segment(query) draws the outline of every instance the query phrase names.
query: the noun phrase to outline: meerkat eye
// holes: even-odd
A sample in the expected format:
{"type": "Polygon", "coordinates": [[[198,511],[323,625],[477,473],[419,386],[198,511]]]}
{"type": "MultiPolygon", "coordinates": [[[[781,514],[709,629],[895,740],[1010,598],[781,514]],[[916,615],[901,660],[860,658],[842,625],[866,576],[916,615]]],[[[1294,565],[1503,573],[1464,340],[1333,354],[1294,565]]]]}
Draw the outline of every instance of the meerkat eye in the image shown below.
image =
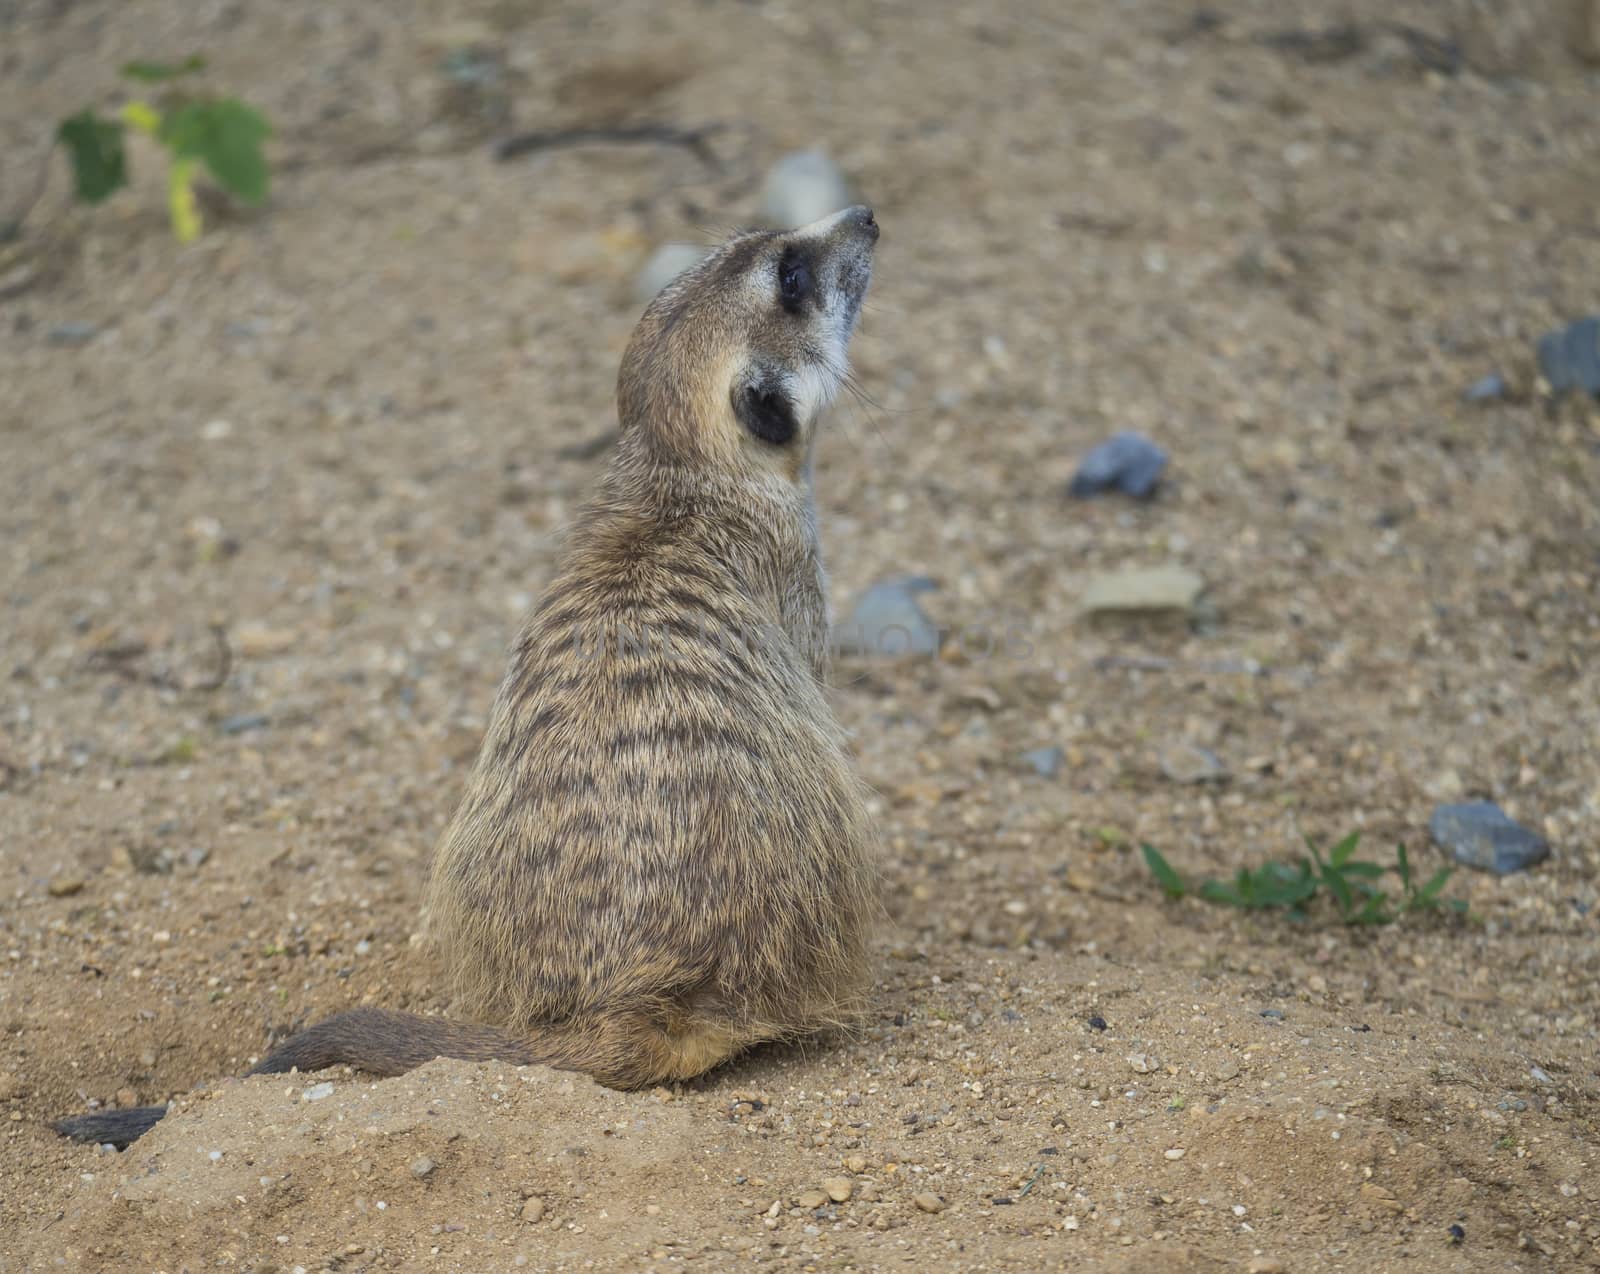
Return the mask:
{"type": "Polygon", "coordinates": [[[809,265],[796,248],[787,248],[779,261],[778,272],[780,300],[786,310],[794,314],[812,294],[814,286],[812,273],[809,265]]]}

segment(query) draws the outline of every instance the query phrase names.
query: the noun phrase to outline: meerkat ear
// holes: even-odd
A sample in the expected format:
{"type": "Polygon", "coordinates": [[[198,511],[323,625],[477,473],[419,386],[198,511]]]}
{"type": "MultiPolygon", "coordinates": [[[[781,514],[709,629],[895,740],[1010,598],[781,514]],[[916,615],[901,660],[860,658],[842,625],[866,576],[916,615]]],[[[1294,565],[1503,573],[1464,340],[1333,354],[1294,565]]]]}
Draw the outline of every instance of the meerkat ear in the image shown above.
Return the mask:
{"type": "Polygon", "coordinates": [[[792,441],[799,432],[799,424],[793,402],[784,388],[773,380],[745,386],[734,391],[733,402],[735,413],[741,422],[755,437],[775,446],[782,446],[792,441]]]}

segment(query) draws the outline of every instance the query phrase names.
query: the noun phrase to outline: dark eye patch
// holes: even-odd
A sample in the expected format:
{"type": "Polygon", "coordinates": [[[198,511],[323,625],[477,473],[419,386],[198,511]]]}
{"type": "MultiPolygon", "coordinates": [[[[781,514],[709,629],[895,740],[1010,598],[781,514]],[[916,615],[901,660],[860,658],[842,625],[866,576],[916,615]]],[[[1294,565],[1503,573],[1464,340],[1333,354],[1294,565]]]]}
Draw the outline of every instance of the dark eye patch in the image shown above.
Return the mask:
{"type": "Polygon", "coordinates": [[[780,385],[770,382],[746,386],[734,391],[734,410],[742,424],[756,437],[772,445],[781,446],[791,441],[800,430],[793,403],[780,385]]]}
{"type": "Polygon", "coordinates": [[[805,255],[798,247],[791,245],[785,249],[778,262],[779,301],[789,313],[798,313],[802,306],[814,294],[815,284],[811,266],[805,255]]]}

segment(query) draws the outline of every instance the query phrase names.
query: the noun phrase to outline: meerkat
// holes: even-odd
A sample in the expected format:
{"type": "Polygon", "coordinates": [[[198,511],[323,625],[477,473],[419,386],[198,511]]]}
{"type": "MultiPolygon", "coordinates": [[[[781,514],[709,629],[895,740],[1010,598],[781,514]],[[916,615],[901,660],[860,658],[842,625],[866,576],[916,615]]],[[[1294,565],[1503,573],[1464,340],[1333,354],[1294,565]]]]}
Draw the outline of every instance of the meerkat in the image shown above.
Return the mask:
{"type": "MultiPolygon", "coordinates": [[[[805,1037],[856,1019],[867,987],[866,932],[877,907],[873,838],[863,788],[825,694],[829,617],[812,490],[812,459],[819,417],[841,387],[880,232],[872,212],[858,205],[794,231],[740,234],[675,280],[645,309],[623,358],[616,392],[621,434],[596,495],[571,532],[557,573],[515,643],[466,792],[433,856],[424,892],[425,927],[442,956],[461,1021],[366,1007],[338,1014],[287,1040],[248,1073],[308,1072],[339,1064],[390,1077],[438,1057],[552,1065],[624,1090],[689,1079],[759,1042],[805,1037]]],[[[166,1113],[158,1106],[89,1113],[56,1124],[74,1139],[128,1145],[166,1113]]]]}

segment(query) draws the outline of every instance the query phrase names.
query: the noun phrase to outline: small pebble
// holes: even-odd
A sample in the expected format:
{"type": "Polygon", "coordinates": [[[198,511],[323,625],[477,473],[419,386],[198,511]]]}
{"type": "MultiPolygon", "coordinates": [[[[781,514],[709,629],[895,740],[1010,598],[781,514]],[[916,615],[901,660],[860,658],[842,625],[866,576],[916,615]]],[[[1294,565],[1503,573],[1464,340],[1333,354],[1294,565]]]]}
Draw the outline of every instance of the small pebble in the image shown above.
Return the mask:
{"type": "Polygon", "coordinates": [[[1483,402],[1499,400],[1505,397],[1507,392],[1507,385],[1503,377],[1495,372],[1476,381],[1464,391],[1463,398],[1469,402],[1483,402]]]}
{"type": "Polygon", "coordinates": [[[332,1095],[334,1091],[334,1085],[330,1082],[322,1082],[305,1089],[300,1096],[304,1102],[315,1102],[326,1098],[332,1095]]]}
{"type": "Polygon", "coordinates": [[[920,1210],[927,1213],[938,1213],[945,1209],[946,1204],[939,1196],[931,1192],[923,1192],[916,1195],[913,1200],[916,1207],[920,1210]]]}
{"type": "Polygon", "coordinates": [[[645,262],[635,277],[633,291],[635,299],[641,303],[647,303],[655,298],[671,281],[705,257],[706,249],[695,245],[669,242],[658,247],[645,262]]]}
{"type": "Polygon", "coordinates": [[[1429,832],[1436,844],[1450,852],[1457,862],[1475,869],[1506,875],[1531,867],[1549,856],[1550,846],[1543,837],[1513,821],[1492,802],[1479,801],[1438,806],[1430,819],[1429,832]]]}
{"type": "Polygon", "coordinates": [[[790,152],[781,158],[768,173],[761,196],[761,218],[767,224],[782,230],[808,224],[851,205],[853,198],[848,182],[832,160],[820,150],[790,152]]]}
{"type": "Polygon", "coordinates": [[[853,1183],[846,1177],[832,1177],[823,1180],[822,1188],[833,1202],[844,1202],[850,1199],[853,1192],[853,1183]]]}
{"type": "Polygon", "coordinates": [[[1078,499],[1087,499],[1115,490],[1136,499],[1147,499],[1153,494],[1167,462],[1166,452],[1137,432],[1124,431],[1093,448],[1085,457],[1069,486],[1069,495],[1078,499]]]}
{"type": "Polygon", "coordinates": [[[521,1210],[521,1219],[530,1224],[537,1224],[545,1217],[546,1206],[543,1200],[536,1196],[532,1196],[525,1201],[521,1210]]]}
{"type": "Polygon", "coordinates": [[[420,1156],[410,1162],[410,1170],[413,1176],[419,1179],[425,1178],[434,1171],[435,1163],[429,1156],[420,1156]]]}
{"type": "Polygon", "coordinates": [[[47,344],[59,347],[79,347],[89,342],[99,332],[99,325],[85,321],[67,321],[53,326],[47,330],[45,337],[47,344]]]}
{"type": "Polygon", "coordinates": [[[1060,770],[1064,759],[1064,750],[1059,746],[1049,746],[1030,750],[1022,754],[1021,760],[1039,776],[1047,779],[1056,777],[1060,770]]]}

